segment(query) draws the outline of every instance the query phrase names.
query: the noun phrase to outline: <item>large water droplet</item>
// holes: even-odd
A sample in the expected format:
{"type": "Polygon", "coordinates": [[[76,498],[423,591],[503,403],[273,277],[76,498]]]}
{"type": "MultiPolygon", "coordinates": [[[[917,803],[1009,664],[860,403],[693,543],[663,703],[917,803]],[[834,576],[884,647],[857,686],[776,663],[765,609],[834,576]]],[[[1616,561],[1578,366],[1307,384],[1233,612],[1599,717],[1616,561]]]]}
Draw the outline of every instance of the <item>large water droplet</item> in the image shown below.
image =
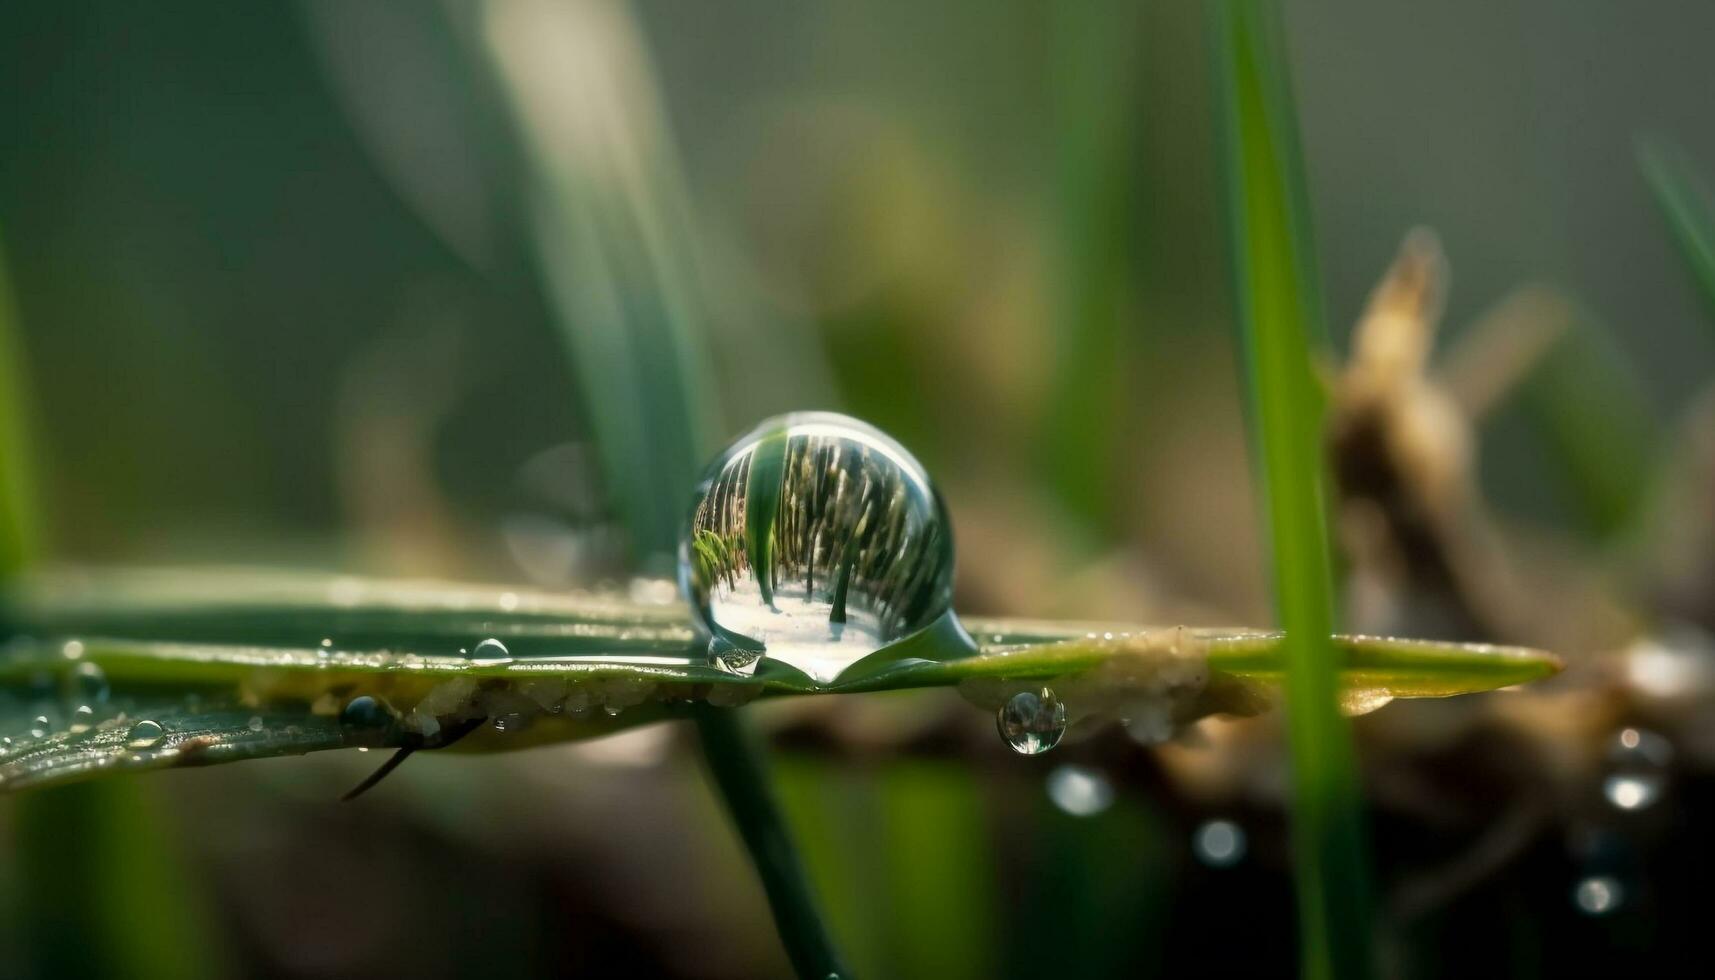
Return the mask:
{"type": "Polygon", "coordinates": [[[1034,755],[1048,751],[1058,744],[1067,727],[1065,707],[1051,689],[1045,687],[1037,691],[1026,691],[1015,694],[997,712],[997,728],[1003,739],[1014,752],[1027,755],[1034,755]]]}
{"type": "Polygon", "coordinates": [[[163,727],[155,721],[146,719],[139,721],[130,728],[127,738],[127,747],[136,750],[151,749],[158,745],[164,737],[165,732],[163,727]]]}
{"type": "Polygon", "coordinates": [[[1060,809],[1073,816],[1082,817],[1094,816],[1109,808],[1114,799],[1114,790],[1109,780],[1098,770],[1076,765],[1062,765],[1052,771],[1047,778],[1047,791],[1050,798],[1060,809]]]}
{"type": "Polygon", "coordinates": [[[1192,843],[1194,851],[1199,860],[1210,866],[1220,868],[1230,867],[1242,860],[1246,850],[1247,842],[1244,830],[1230,820],[1216,819],[1204,822],[1194,831],[1192,843]]]}
{"type": "Polygon", "coordinates": [[[1645,809],[1657,801],[1665,790],[1667,782],[1667,767],[1672,763],[1673,749],[1671,743],[1664,737],[1648,730],[1628,727],[1617,733],[1609,746],[1608,759],[1610,770],[1603,783],[1604,794],[1613,806],[1628,811],[1645,809]]]}
{"type": "Polygon", "coordinates": [[[489,638],[479,642],[469,655],[472,661],[485,665],[497,665],[510,663],[513,659],[509,650],[499,639],[489,638]]]}
{"type": "Polygon", "coordinates": [[[798,413],[770,419],[731,445],[712,465],[699,486],[680,556],[680,585],[694,607],[714,665],[736,672],[751,673],[763,657],[794,667],[817,681],[832,681],[850,664],[890,642],[927,626],[950,608],[953,554],[950,520],[924,468],[898,443],[866,423],[832,413],[798,413]]]}

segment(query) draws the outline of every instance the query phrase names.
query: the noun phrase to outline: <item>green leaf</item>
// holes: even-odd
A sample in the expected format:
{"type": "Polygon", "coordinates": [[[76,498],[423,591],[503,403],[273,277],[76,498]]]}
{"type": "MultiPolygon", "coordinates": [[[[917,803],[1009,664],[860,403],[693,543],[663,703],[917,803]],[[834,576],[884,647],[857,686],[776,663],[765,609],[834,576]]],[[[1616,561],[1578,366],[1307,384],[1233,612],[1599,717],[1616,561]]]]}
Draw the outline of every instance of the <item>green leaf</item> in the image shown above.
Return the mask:
{"type": "MultiPolygon", "coordinates": [[[[955,686],[977,704],[991,708],[1016,685],[1055,685],[1074,717],[1094,725],[1141,704],[1164,708],[1179,725],[1210,713],[1260,711],[1283,673],[1281,634],[1254,630],[1132,627],[990,619],[971,620],[979,646],[952,617],[900,641],[825,685],[765,660],[753,677],[710,667],[680,603],[640,603],[619,595],[537,593],[461,585],[228,571],[62,573],[31,576],[13,596],[13,615],[26,631],[0,657],[0,734],[13,739],[0,761],[0,789],[16,790],[112,772],[216,763],[340,748],[427,744],[461,721],[499,717],[507,731],[486,727],[458,743],[459,751],[497,751],[607,734],[630,726],[689,716],[702,704],[737,705],[755,698],[955,686]],[[111,690],[86,728],[76,725],[66,685],[94,668],[111,690]],[[341,711],[359,695],[377,698],[392,710],[381,717],[341,724],[341,711]],[[511,662],[483,662],[464,654],[489,637],[501,640],[513,656],[511,662]],[[159,744],[133,744],[132,728],[145,719],[165,729],[159,744]],[[43,713],[50,731],[30,734],[43,713]]],[[[1512,686],[1556,671],[1555,657],[1529,650],[1356,637],[1336,640],[1342,686],[1354,701],[1448,695],[1512,686]]]]}
{"type": "Polygon", "coordinates": [[[1326,641],[1335,619],[1323,487],[1323,401],[1310,356],[1325,334],[1281,17],[1277,5],[1266,0],[1225,0],[1211,5],[1228,207],[1238,317],[1246,360],[1251,422],[1271,541],[1276,605],[1287,634],[1284,680],[1294,787],[1292,825],[1303,975],[1310,977],[1370,975],[1375,969],[1361,808],[1349,725],[1336,708],[1340,669],[1335,648],[1326,641]]]}

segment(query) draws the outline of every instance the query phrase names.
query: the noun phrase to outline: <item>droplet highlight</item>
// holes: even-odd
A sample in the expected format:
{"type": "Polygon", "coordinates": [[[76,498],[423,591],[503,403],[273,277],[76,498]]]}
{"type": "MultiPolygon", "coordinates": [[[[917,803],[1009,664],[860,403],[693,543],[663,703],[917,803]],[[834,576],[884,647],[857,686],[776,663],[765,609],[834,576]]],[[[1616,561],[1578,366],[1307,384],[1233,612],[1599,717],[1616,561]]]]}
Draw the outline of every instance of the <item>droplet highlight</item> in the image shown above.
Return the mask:
{"type": "Polygon", "coordinates": [[[1064,734],[1067,726],[1065,707],[1051,689],[1044,687],[1037,691],[1026,691],[1015,694],[997,711],[997,728],[1002,738],[1013,751],[1025,755],[1035,755],[1048,751],[1056,746],[1064,734]]]}
{"type": "Polygon", "coordinates": [[[475,663],[486,665],[498,665],[512,662],[513,658],[508,648],[499,639],[490,638],[480,641],[468,656],[475,663]]]}
{"type": "Polygon", "coordinates": [[[753,673],[763,658],[785,664],[820,682],[833,682],[847,666],[889,643],[924,628],[950,609],[954,556],[950,519],[924,468],[897,442],[864,422],[832,413],[797,413],[768,420],[732,444],[714,462],[699,485],[680,555],[680,585],[695,611],[713,665],[737,673],[753,673]]]}

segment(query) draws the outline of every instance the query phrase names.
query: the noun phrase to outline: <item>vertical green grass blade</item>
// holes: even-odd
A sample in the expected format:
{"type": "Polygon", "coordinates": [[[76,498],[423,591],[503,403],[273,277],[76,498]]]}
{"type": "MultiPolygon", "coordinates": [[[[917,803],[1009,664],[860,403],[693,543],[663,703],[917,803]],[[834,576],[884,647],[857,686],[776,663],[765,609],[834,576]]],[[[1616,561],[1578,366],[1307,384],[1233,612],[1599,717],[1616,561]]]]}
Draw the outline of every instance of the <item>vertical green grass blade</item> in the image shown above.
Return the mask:
{"type": "Polygon", "coordinates": [[[1322,318],[1280,16],[1273,3],[1224,0],[1212,4],[1214,57],[1223,115],[1220,124],[1238,318],[1247,368],[1251,418],[1272,544],[1272,568],[1279,619],[1287,634],[1286,710],[1293,772],[1293,838],[1303,974],[1310,977],[1365,976],[1373,970],[1362,819],[1350,727],[1336,707],[1334,652],[1327,639],[1334,628],[1330,556],[1323,491],[1322,397],[1311,364],[1312,343],[1322,337],[1322,318]]]}
{"type": "Polygon", "coordinates": [[[763,765],[760,752],[733,709],[702,705],[695,711],[707,767],[758,870],[789,958],[799,976],[819,980],[832,976],[849,977],[825,927],[763,765]]]}
{"type": "Polygon", "coordinates": [[[1709,316],[1708,323],[1715,328],[1715,201],[1686,156],[1678,147],[1663,142],[1644,142],[1638,151],[1640,169],[1653,194],[1678,248],[1698,285],[1709,316]]]}
{"type": "MultiPolygon", "coordinates": [[[[561,4],[546,0],[509,0],[483,5],[483,35],[525,141],[538,203],[534,230],[543,277],[575,374],[580,380],[612,497],[625,521],[638,558],[658,567],[673,561],[698,468],[712,448],[715,415],[706,345],[710,312],[696,273],[696,241],[688,197],[639,31],[626,4],[561,4]]],[[[784,945],[800,975],[818,980],[842,971],[768,780],[764,759],[734,709],[707,708],[695,714],[708,768],[762,880],[784,945]]],[[[749,557],[766,561],[778,490],[764,502],[752,501],[749,557]]],[[[785,448],[784,433],[753,461],[752,478],[778,485],[785,448]]]]}
{"type": "MultiPolygon", "coordinates": [[[[37,546],[37,508],[33,470],[33,450],[30,444],[25,409],[29,399],[26,389],[21,343],[13,323],[13,308],[4,250],[0,248],[0,582],[12,576],[29,563],[37,546]]],[[[0,633],[4,633],[4,623],[0,623],[0,633]]]]}
{"type": "MultiPolygon", "coordinates": [[[[18,858],[18,895],[12,903],[37,976],[175,976],[195,978],[215,975],[216,947],[204,933],[197,893],[183,872],[148,796],[133,780],[118,780],[45,790],[17,798],[12,807],[13,842],[18,858]]],[[[36,559],[41,538],[34,455],[29,436],[28,381],[6,270],[4,249],[0,249],[0,584],[36,559]]],[[[0,608],[0,643],[10,634],[4,610],[0,608]]],[[[26,968],[12,963],[8,976],[26,968]]]]}
{"type": "Polygon", "coordinates": [[[1127,390],[1125,307],[1136,270],[1127,264],[1137,256],[1131,231],[1135,223],[1136,145],[1140,124],[1139,76],[1144,34],[1136,0],[1093,0],[1051,6],[1056,167],[1051,332],[1055,360],[1041,446],[1043,470],[1061,504],[1098,540],[1106,538],[1117,519],[1122,404],[1135,394],[1127,390]]]}

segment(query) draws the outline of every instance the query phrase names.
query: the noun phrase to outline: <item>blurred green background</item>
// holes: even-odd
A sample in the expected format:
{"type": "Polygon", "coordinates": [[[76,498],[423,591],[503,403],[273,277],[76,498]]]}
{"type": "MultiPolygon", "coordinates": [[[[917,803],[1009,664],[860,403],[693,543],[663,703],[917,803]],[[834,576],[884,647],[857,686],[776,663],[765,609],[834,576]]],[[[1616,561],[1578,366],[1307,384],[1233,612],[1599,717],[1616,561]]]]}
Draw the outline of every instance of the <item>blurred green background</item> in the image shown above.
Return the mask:
{"type": "MultiPolygon", "coordinates": [[[[619,531],[649,507],[597,431],[614,398],[654,398],[647,379],[615,380],[603,351],[690,326],[701,389],[682,394],[718,442],[783,409],[839,408],[902,439],[941,481],[959,533],[961,610],[1163,622],[1271,622],[1238,388],[1203,9],[1196,3],[754,3],[143,4],[12,1],[0,10],[0,234],[31,380],[52,558],[67,561],[272,563],[561,587],[661,569],[646,543],[619,531]]],[[[1584,326],[1481,420],[1482,492],[1502,519],[1581,552],[1601,550],[1650,492],[1654,454],[1711,373],[1715,338],[1635,167],[1635,139],[1665,133],[1700,163],[1715,161],[1706,50],[1715,15],[1705,4],[1293,2],[1286,15],[1331,333],[1338,349],[1408,228],[1434,227],[1454,268],[1445,321],[1450,342],[1517,287],[1540,282],[1568,297],[1584,326]]],[[[677,734],[660,732],[508,757],[418,761],[361,805],[333,805],[367,757],[278,762],[153,778],[143,790],[201,903],[216,972],[279,977],[560,973],[735,977],[784,973],[759,893],[677,734]]],[[[1113,734],[1044,761],[1006,758],[978,716],[938,698],[775,711],[784,793],[837,929],[864,977],[1096,976],[1291,968],[1292,930],[1275,740],[1249,730],[1218,736],[1256,777],[1201,781],[1184,773],[1227,763],[1153,753],[1113,734]],[[1043,781],[1066,763],[1096,767],[1115,800],[1087,818],[1052,803],[1043,781]],[[1194,838],[1210,819],[1238,820],[1249,842],[1236,867],[1197,856],[1194,838]]],[[[1526,973],[1563,962],[1535,944],[1575,914],[1562,846],[1543,843],[1483,894],[1489,933],[1430,913],[1394,930],[1391,966],[1427,976],[1481,952],[1526,973]]],[[[1445,840],[1385,813],[1378,821],[1378,866],[1454,860],[1445,840]]],[[[1659,940],[1659,921],[1616,920],[1608,945],[1659,940]]],[[[0,963],[27,963],[30,936],[0,929],[0,963]]]]}

